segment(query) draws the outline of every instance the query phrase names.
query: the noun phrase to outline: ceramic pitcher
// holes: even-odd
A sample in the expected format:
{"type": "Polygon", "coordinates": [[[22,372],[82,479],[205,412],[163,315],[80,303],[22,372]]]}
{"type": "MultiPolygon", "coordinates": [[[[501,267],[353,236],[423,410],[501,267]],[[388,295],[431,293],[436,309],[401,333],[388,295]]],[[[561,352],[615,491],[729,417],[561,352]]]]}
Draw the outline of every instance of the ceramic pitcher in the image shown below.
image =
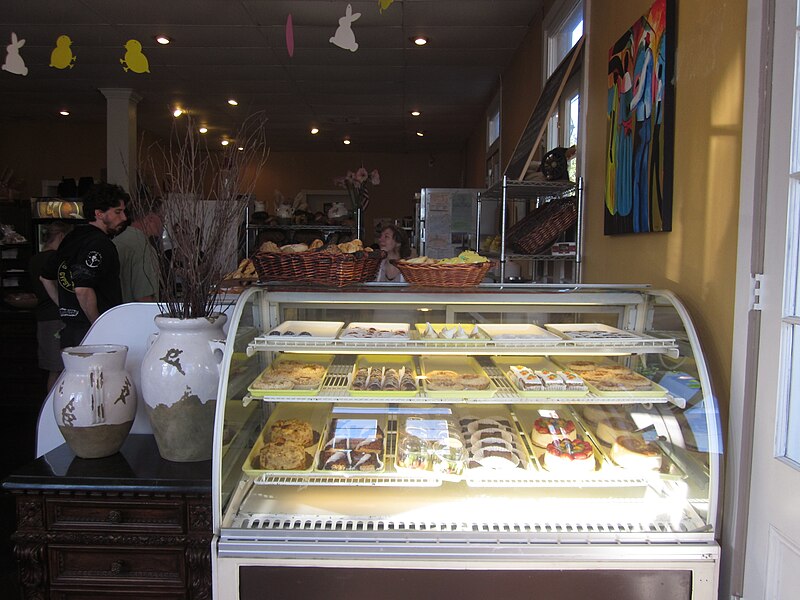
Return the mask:
{"type": "Polygon", "coordinates": [[[141,371],[142,395],[161,456],[168,460],[180,462],[211,460],[212,452],[214,418],[225,340],[222,328],[227,319],[225,315],[215,314],[208,317],[183,319],[160,316],[155,317],[155,323],[159,330],[142,360],[141,371]]]}
{"type": "Polygon", "coordinates": [[[132,379],[125,369],[128,347],[119,345],[87,345],[66,348],[62,350],[65,372],[56,388],[53,401],[54,413],[57,424],[68,445],[79,458],[99,458],[109,456],[117,452],[122,445],[132,427],[136,412],[137,397],[132,379]]]}

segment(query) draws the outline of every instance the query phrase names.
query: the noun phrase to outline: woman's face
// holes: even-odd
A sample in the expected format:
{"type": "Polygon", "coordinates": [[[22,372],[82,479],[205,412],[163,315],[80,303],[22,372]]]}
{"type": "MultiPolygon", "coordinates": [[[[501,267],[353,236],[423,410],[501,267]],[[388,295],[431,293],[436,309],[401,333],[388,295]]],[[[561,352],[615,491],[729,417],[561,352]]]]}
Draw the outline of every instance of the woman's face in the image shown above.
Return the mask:
{"type": "Polygon", "coordinates": [[[387,252],[387,254],[397,252],[399,251],[400,245],[395,239],[393,230],[387,228],[382,231],[378,241],[378,244],[381,250],[387,252]]]}

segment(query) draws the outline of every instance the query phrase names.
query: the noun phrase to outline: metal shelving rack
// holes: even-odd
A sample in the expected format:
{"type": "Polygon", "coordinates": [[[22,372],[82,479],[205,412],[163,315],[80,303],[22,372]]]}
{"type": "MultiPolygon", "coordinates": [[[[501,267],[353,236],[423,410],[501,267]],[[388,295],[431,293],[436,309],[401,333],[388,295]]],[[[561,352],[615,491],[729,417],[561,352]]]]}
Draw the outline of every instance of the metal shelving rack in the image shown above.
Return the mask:
{"type": "Polygon", "coordinates": [[[480,242],[482,203],[488,201],[500,203],[501,221],[500,225],[501,247],[498,257],[500,266],[500,282],[505,282],[506,262],[512,260],[545,261],[574,261],[574,280],[568,283],[576,283],[581,281],[582,249],[582,218],[583,212],[582,181],[581,177],[576,181],[521,181],[511,180],[504,176],[501,182],[490,187],[478,195],[476,225],[476,244],[480,242]],[[554,199],[566,197],[574,194],[577,198],[578,216],[575,235],[576,250],[575,255],[540,255],[512,254],[508,252],[506,235],[509,224],[509,203],[520,200],[535,200],[538,206],[554,199]]]}
{"type": "Polygon", "coordinates": [[[363,231],[362,214],[360,208],[355,216],[356,220],[355,224],[351,225],[324,225],[312,223],[300,224],[269,224],[258,222],[253,222],[250,213],[250,207],[247,207],[245,214],[245,221],[244,225],[245,235],[245,249],[246,256],[250,256],[256,251],[255,242],[258,232],[271,229],[284,231],[292,234],[298,231],[318,231],[325,235],[326,240],[335,234],[340,233],[354,234],[358,238],[363,239],[363,231]]]}

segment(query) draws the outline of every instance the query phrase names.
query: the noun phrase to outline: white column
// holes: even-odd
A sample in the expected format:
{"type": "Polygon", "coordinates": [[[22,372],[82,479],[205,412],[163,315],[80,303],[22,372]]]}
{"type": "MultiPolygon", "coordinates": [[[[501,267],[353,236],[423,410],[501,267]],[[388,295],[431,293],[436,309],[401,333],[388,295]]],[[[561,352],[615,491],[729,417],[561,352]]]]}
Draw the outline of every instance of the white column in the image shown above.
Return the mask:
{"type": "Polygon", "coordinates": [[[141,99],[140,95],[128,88],[101,88],[100,92],[104,95],[107,101],[107,145],[106,149],[107,173],[107,182],[122,186],[128,192],[134,187],[137,156],[137,119],[136,106],[141,99]]]}

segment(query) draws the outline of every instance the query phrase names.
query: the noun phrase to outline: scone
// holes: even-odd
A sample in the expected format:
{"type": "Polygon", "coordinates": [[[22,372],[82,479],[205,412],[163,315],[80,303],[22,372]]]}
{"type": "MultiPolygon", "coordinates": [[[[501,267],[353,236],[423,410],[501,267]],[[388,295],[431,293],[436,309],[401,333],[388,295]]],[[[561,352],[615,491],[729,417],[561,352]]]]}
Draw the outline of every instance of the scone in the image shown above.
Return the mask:
{"type": "Polygon", "coordinates": [[[292,442],[304,447],[309,446],[313,444],[313,430],[311,426],[308,422],[297,419],[289,419],[287,420],[276,420],[270,430],[270,441],[275,442],[292,442]]]}
{"type": "Polygon", "coordinates": [[[285,442],[269,442],[262,447],[259,454],[260,458],[261,468],[269,470],[301,470],[306,468],[306,453],[304,447],[294,442],[287,441],[285,442]]]}

